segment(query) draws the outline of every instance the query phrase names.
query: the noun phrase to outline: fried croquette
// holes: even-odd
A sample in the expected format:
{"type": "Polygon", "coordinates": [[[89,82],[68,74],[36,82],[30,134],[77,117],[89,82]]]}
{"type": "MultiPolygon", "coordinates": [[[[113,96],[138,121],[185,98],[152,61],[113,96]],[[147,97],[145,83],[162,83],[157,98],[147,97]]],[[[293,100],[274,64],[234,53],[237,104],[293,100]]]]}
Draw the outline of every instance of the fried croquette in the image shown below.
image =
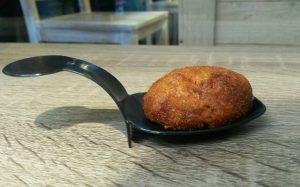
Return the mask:
{"type": "Polygon", "coordinates": [[[174,70],[153,83],[149,90],[144,96],[143,100],[144,102],[143,107],[146,118],[161,125],[166,129],[181,130],[189,130],[202,128],[207,126],[211,128],[218,127],[229,123],[247,114],[252,107],[252,89],[248,80],[242,75],[231,70],[219,67],[205,66],[194,66],[174,70]]]}

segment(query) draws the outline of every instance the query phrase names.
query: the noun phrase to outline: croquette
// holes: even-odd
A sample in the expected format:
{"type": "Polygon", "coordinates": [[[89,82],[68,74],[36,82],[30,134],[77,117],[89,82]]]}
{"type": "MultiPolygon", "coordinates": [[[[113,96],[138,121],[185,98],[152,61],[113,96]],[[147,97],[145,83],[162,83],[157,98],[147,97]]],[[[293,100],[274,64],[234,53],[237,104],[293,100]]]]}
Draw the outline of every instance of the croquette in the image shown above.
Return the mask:
{"type": "Polygon", "coordinates": [[[187,67],[174,70],[153,83],[148,92],[144,95],[143,102],[143,106],[145,117],[151,121],[162,125],[165,129],[182,130],[191,130],[205,127],[212,128],[219,127],[229,123],[247,114],[252,109],[252,99],[253,95],[251,86],[248,80],[242,75],[226,68],[209,66],[194,66],[192,67],[187,67]]]}

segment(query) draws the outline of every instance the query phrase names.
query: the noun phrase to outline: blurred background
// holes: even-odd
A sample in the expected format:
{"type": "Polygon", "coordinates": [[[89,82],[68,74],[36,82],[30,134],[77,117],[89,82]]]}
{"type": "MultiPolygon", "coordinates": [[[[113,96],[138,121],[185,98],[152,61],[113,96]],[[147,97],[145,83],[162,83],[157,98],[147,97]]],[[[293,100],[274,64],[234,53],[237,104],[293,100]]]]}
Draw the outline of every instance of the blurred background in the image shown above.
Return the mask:
{"type": "MultiPolygon", "coordinates": [[[[236,0],[90,0],[89,5],[92,12],[108,12],[118,14],[118,18],[114,17],[104,21],[109,21],[116,25],[116,18],[121,19],[126,16],[126,12],[139,12],[164,11],[168,13],[168,40],[167,44],[172,45],[203,45],[207,46],[212,45],[274,45],[295,46],[300,45],[300,1],[298,0],[236,0]]],[[[42,26],[42,21],[61,16],[82,12],[82,7],[85,1],[71,0],[35,0],[34,2],[37,9],[39,19],[36,26],[26,20],[35,14],[28,14],[31,10],[27,7],[24,8],[25,2],[30,0],[0,0],[0,42],[34,42],[30,39],[29,33],[41,36],[36,42],[53,42],[41,37],[46,33],[50,35],[53,30],[48,30],[38,31],[42,26]],[[23,1],[23,10],[21,2],[23,1]]],[[[106,41],[102,42],[90,38],[82,42],[91,43],[111,43],[106,41]]],[[[143,18],[143,22],[148,22],[144,14],[138,14],[133,18],[138,20],[143,18]]],[[[146,35],[144,38],[138,38],[138,44],[148,44],[146,35]]],[[[156,44],[157,46],[155,35],[153,35],[150,44],[156,44]]],[[[115,44],[122,44],[122,41],[119,42],[112,42],[115,44]]],[[[149,29],[149,25],[142,29],[149,29]]],[[[64,42],[78,42],[78,40],[64,42]]],[[[96,20],[101,20],[101,17],[96,20]]]]}

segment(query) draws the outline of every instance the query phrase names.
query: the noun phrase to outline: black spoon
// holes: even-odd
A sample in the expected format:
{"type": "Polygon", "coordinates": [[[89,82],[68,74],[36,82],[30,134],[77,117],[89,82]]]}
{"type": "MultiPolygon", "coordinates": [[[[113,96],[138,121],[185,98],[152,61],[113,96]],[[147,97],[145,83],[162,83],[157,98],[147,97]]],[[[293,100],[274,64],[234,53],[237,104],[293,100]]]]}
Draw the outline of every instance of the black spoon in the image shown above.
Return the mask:
{"type": "Polygon", "coordinates": [[[124,118],[127,129],[128,141],[129,148],[131,145],[133,128],[148,133],[162,135],[181,135],[204,134],[226,130],[245,123],[258,117],[264,113],[266,109],[265,105],[256,98],[253,98],[253,107],[249,114],[229,124],[216,128],[208,128],[184,131],[182,130],[169,130],[165,129],[160,125],[147,120],[144,115],[143,108],[143,100],[142,100],[144,93],[138,93],[129,95],[123,86],[113,75],[101,68],[95,65],[82,60],[64,56],[51,55],[47,56],[40,56],[28,58],[16,61],[7,65],[3,70],[3,73],[11,76],[24,77],[28,77],[45,75],[63,71],[73,72],[84,76],[92,80],[102,87],[112,98],[116,103],[124,118]]]}

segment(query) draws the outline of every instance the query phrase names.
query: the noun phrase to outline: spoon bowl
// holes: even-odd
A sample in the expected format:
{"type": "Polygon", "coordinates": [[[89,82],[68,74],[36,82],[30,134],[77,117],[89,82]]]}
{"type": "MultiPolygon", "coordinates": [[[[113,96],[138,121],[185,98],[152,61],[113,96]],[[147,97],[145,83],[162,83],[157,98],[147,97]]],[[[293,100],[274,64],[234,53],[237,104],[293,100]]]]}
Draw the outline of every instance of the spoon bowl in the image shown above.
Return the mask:
{"type": "Polygon", "coordinates": [[[46,56],[40,56],[28,58],[16,61],[9,64],[3,69],[3,73],[11,76],[24,77],[29,77],[46,75],[63,71],[67,71],[79,74],[92,80],[104,89],[112,98],[117,105],[124,118],[127,129],[128,145],[131,147],[133,129],[139,130],[147,133],[160,135],[171,136],[200,134],[204,134],[217,132],[230,129],[250,121],[262,115],[266,110],[265,105],[255,97],[253,97],[253,105],[252,109],[247,116],[242,117],[232,123],[223,125],[223,126],[215,128],[204,128],[192,130],[173,130],[165,129],[160,125],[146,119],[143,110],[143,97],[145,93],[138,93],[129,95],[123,85],[110,73],[94,64],[78,59],[65,56],[51,55],[46,56]]]}

